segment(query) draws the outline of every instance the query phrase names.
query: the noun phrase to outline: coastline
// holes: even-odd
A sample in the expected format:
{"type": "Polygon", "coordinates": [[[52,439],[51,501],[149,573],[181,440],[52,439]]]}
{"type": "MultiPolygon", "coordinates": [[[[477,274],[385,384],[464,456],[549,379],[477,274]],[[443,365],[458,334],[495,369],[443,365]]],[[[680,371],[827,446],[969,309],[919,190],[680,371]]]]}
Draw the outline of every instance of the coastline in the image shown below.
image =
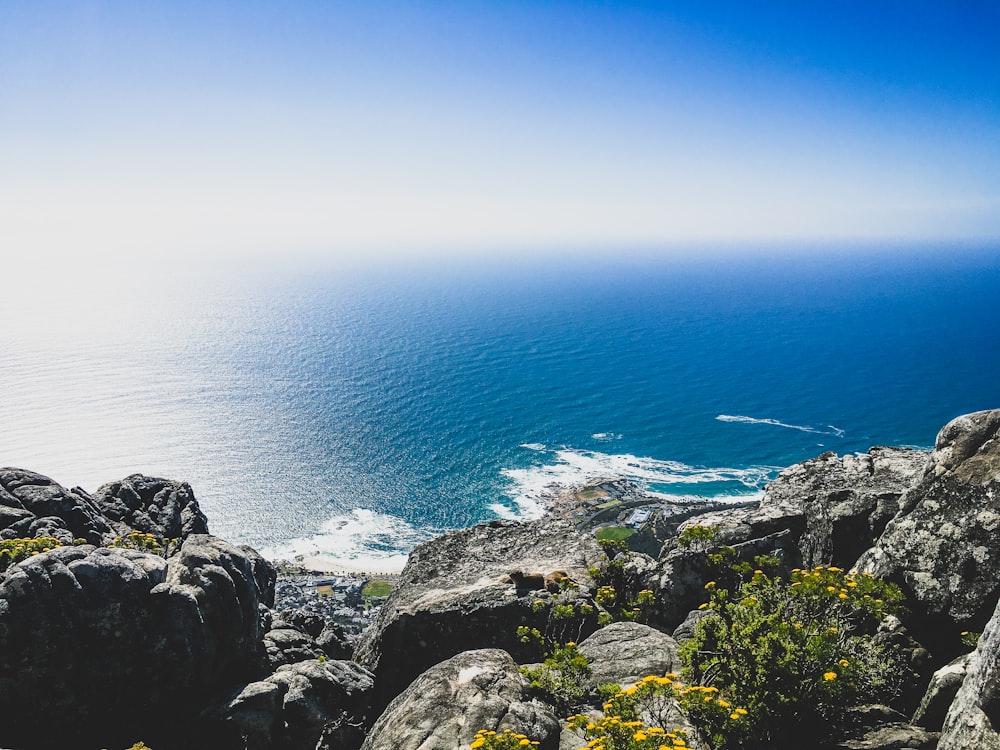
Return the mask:
{"type": "MultiPolygon", "coordinates": [[[[637,531],[642,527],[651,527],[651,537],[660,536],[664,527],[669,528],[694,513],[757,502],[761,494],[736,496],[730,501],[693,495],[668,495],[648,492],[631,480],[620,476],[593,477],[575,486],[553,485],[531,498],[544,510],[539,518],[518,520],[563,519],[574,521],[580,529],[595,530],[604,526],[624,526],[637,531]]],[[[325,576],[362,582],[382,578],[395,578],[401,575],[408,559],[408,553],[382,558],[367,558],[361,563],[314,554],[297,555],[290,559],[273,559],[273,563],[281,569],[289,569],[293,575],[325,576]]]]}

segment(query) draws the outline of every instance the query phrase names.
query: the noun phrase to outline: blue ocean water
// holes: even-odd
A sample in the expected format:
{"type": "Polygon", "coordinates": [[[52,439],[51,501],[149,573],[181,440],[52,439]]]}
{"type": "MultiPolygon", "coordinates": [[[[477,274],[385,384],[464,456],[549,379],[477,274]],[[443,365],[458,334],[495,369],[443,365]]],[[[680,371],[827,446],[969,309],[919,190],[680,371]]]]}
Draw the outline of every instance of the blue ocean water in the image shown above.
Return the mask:
{"type": "Polygon", "coordinates": [[[316,265],[265,271],[221,269],[193,277],[123,273],[87,289],[43,289],[3,297],[0,374],[0,464],[24,466],[88,489],[137,471],[189,480],[206,510],[214,533],[282,556],[319,554],[365,567],[396,559],[430,534],[490,518],[536,516],[543,493],[597,476],[627,476],[660,493],[737,497],[756,493],[781,468],[829,449],[844,454],[878,444],[930,446],[939,427],[957,414],[1000,405],[1000,252],[995,248],[905,249],[804,254],[769,252],[689,258],[546,259],[369,269],[316,265]]]}

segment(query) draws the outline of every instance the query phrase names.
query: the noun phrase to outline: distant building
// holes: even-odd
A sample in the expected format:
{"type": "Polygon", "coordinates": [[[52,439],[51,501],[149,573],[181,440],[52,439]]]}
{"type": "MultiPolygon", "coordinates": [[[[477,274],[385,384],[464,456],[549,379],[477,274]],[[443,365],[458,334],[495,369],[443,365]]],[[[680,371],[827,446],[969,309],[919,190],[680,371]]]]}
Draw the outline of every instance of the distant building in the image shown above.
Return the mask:
{"type": "Polygon", "coordinates": [[[315,586],[315,592],[318,597],[332,597],[334,594],[333,588],[331,584],[321,584],[315,586]]]}
{"type": "Polygon", "coordinates": [[[625,522],[625,525],[633,528],[637,528],[646,522],[652,514],[652,510],[648,508],[637,508],[630,513],[625,522]]]}

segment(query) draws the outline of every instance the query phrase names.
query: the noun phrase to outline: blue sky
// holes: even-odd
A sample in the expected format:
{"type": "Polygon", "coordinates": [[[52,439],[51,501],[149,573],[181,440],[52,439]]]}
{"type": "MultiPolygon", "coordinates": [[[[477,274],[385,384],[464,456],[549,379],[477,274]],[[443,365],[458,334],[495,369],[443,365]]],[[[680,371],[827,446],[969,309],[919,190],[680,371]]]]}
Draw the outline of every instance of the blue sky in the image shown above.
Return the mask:
{"type": "Polygon", "coordinates": [[[378,254],[554,248],[690,247],[707,243],[987,240],[1000,239],[1000,5],[990,3],[852,2],[671,3],[539,2],[60,2],[0,0],[0,246],[16,257],[120,258],[378,254]]]}

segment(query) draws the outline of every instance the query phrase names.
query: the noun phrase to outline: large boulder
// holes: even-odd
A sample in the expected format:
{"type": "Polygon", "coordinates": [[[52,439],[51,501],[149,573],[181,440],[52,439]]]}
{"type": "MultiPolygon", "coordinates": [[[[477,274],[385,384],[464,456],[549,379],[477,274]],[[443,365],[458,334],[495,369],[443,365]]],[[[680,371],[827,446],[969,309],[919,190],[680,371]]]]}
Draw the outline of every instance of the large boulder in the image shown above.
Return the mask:
{"type": "Polygon", "coordinates": [[[933,647],[948,639],[957,643],[958,630],[982,630],[1000,595],[1000,485],[1000,409],[964,415],[948,423],[938,435],[934,449],[920,477],[900,501],[900,510],[874,545],[856,564],[859,569],[900,583],[916,616],[914,627],[922,641],[933,647]]]}
{"type": "Polygon", "coordinates": [[[499,731],[509,729],[539,742],[540,750],[554,750],[559,744],[560,723],[549,706],[528,696],[528,683],[509,654],[497,649],[483,649],[461,653],[421,674],[406,690],[395,698],[376,722],[362,746],[362,750],[458,750],[468,747],[480,729],[499,731]]]}
{"type": "Polygon", "coordinates": [[[966,675],[945,717],[939,750],[1000,750],[1000,604],[995,610],[966,665],[966,675]]]}
{"type": "Polygon", "coordinates": [[[0,538],[32,538],[45,535],[54,536],[64,543],[71,543],[74,538],[83,539],[92,544],[102,544],[115,536],[115,529],[93,498],[80,488],[68,490],[47,477],[31,471],[9,467],[0,469],[0,538]]]}
{"type": "Polygon", "coordinates": [[[123,523],[134,530],[161,538],[179,539],[194,534],[208,534],[207,518],[201,510],[192,490],[188,483],[133,474],[124,479],[101,486],[92,498],[104,517],[123,523]]]}
{"type": "Polygon", "coordinates": [[[313,659],[279,667],[276,672],[263,680],[249,683],[227,705],[224,712],[225,720],[240,737],[247,750],[313,750],[323,735],[328,743],[336,739],[336,748],[359,747],[363,738],[365,728],[371,724],[371,702],[374,677],[368,670],[351,661],[313,659]]]}
{"type": "MultiPolygon", "coordinates": [[[[543,577],[560,570],[583,590],[593,586],[588,571],[604,557],[592,535],[579,533],[572,524],[550,520],[529,523],[497,522],[447,533],[421,545],[412,552],[398,584],[383,605],[377,621],[365,632],[354,658],[375,673],[383,706],[424,670],[460,652],[480,648],[502,648],[522,661],[531,661],[534,655],[518,640],[517,626],[546,628],[548,613],[531,605],[545,595],[543,577]]],[[[596,616],[563,640],[577,640],[596,628],[596,616]]]]}
{"type": "Polygon", "coordinates": [[[264,660],[260,608],[273,594],[273,571],[267,576],[268,564],[247,548],[237,548],[211,536],[191,535],[170,560],[139,550],[98,548],[90,545],[58,547],[11,566],[0,582],[0,715],[4,716],[1,741],[16,746],[37,747],[40,728],[44,728],[45,743],[72,746],[126,746],[140,737],[150,741],[192,728],[196,715],[211,697],[256,675],[264,660]],[[188,721],[163,723],[163,716],[188,716],[188,721]]]}
{"type": "Polygon", "coordinates": [[[591,682],[594,687],[608,683],[614,683],[624,687],[634,683],[648,675],[662,676],[667,673],[680,671],[681,666],[678,654],[678,643],[671,637],[646,625],[633,622],[616,622],[598,630],[579,643],[579,650],[587,658],[592,670],[591,682]]]}

